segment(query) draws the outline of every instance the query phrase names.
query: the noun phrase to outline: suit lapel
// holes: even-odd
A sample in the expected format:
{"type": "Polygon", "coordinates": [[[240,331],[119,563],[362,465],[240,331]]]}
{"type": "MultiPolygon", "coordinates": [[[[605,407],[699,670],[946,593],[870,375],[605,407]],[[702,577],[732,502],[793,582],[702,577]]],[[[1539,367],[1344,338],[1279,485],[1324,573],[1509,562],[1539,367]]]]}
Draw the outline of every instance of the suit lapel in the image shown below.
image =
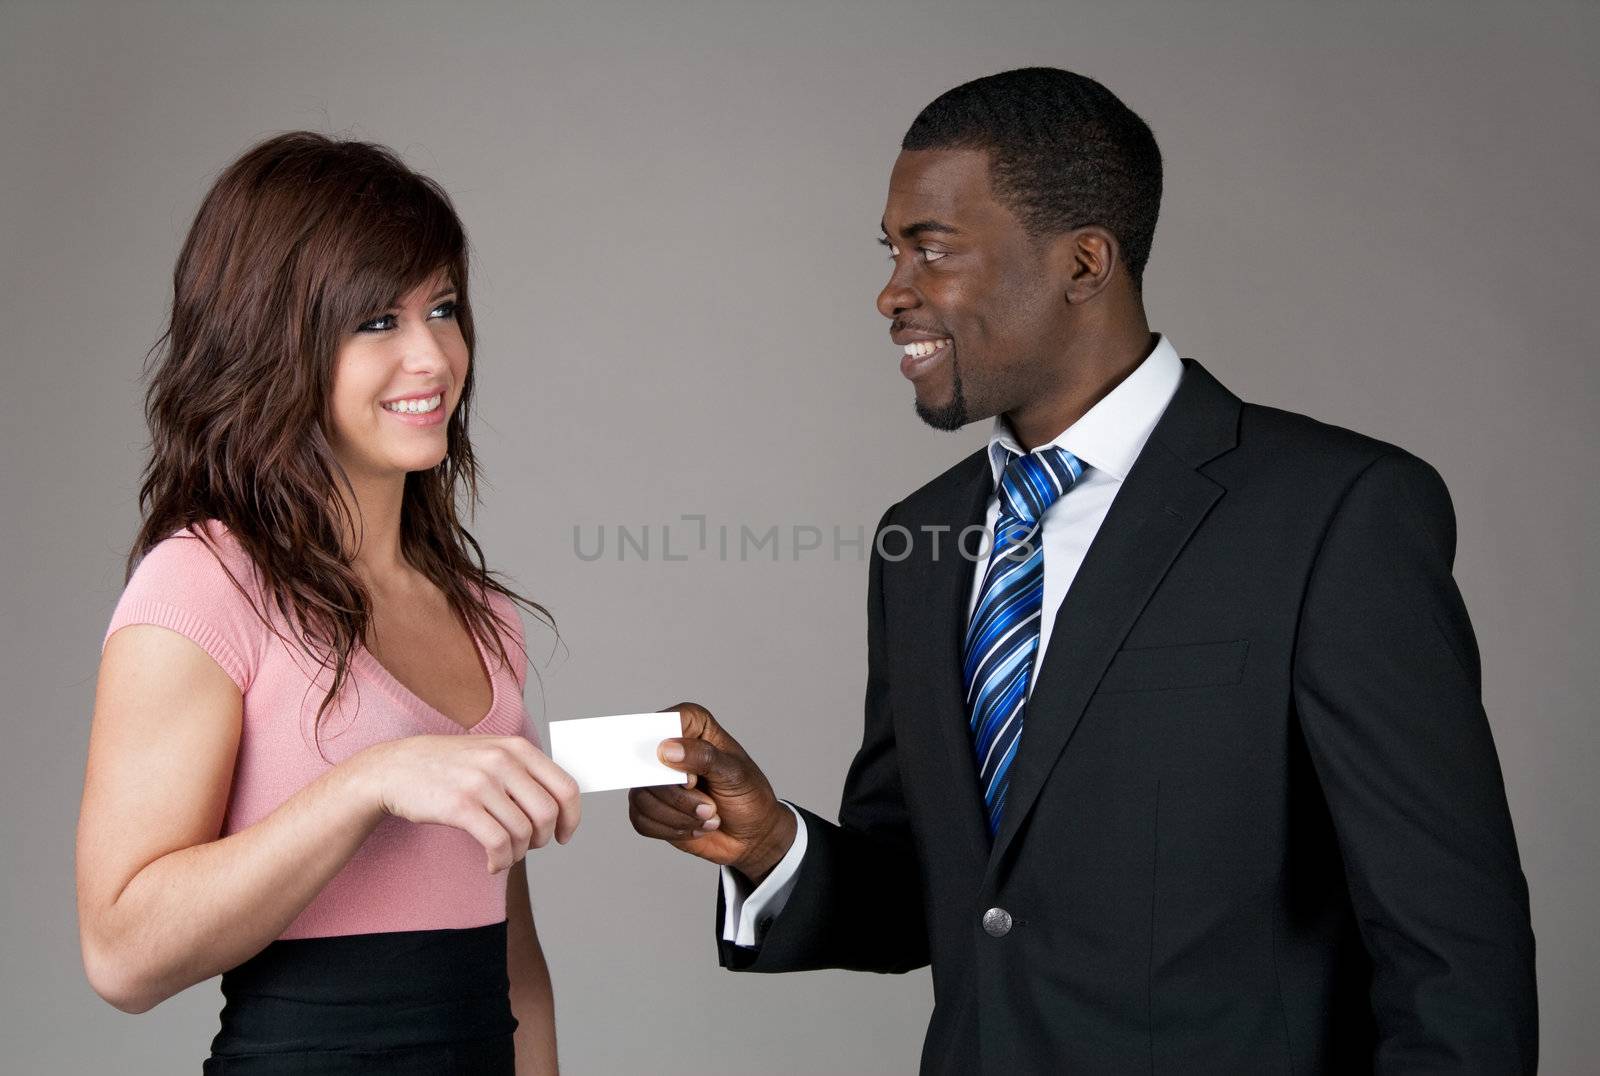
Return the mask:
{"type": "MultiPolygon", "coordinates": [[[[1185,359],[1184,379],[1115,498],[1055,618],[1050,643],[1024,714],[1024,727],[1011,770],[1003,822],[990,851],[987,884],[991,884],[1003,856],[1029,814],[1047,778],[1070,739],[1104,671],[1176,556],[1223,492],[1223,488],[1196,469],[1236,443],[1240,401],[1193,360],[1185,359]]],[[[965,733],[965,715],[955,727],[965,733]]],[[[964,605],[957,619],[965,625],[964,605]]]]}
{"type": "MultiPolygon", "coordinates": [[[[950,778],[952,823],[979,863],[987,859],[990,846],[983,825],[984,809],[977,782],[962,680],[962,654],[974,564],[961,554],[956,544],[964,527],[984,525],[988,498],[994,484],[986,452],[974,456],[972,466],[960,475],[937,522],[953,528],[939,545],[939,560],[919,560],[929,604],[932,658],[927,664],[928,709],[932,723],[939,731],[941,761],[950,778]]],[[[965,543],[970,550],[978,543],[965,543]]]]}

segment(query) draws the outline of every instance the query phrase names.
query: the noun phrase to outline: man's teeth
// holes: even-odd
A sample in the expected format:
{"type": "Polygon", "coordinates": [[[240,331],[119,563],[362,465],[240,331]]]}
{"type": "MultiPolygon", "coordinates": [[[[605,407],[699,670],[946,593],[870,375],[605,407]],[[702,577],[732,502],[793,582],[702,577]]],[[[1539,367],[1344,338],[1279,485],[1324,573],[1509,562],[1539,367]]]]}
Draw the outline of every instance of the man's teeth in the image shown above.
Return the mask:
{"type": "Polygon", "coordinates": [[[438,408],[442,401],[442,393],[425,399],[414,399],[382,404],[385,409],[399,413],[417,414],[430,412],[438,408]]]}
{"type": "Polygon", "coordinates": [[[904,350],[905,354],[914,357],[925,357],[945,348],[951,342],[950,338],[943,338],[933,341],[918,341],[905,345],[904,350]]]}

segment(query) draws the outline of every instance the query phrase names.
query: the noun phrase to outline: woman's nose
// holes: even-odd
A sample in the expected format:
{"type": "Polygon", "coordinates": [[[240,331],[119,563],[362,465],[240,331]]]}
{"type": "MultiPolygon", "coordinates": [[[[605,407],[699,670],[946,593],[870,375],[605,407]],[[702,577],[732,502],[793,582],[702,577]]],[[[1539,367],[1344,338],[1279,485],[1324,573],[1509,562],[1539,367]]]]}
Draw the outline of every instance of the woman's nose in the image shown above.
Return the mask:
{"type": "Polygon", "coordinates": [[[448,365],[448,356],[441,343],[432,332],[425,327],[408,333],[404,341],[404,362],[407,368],[424,371],[445,369],[448,365]]]}

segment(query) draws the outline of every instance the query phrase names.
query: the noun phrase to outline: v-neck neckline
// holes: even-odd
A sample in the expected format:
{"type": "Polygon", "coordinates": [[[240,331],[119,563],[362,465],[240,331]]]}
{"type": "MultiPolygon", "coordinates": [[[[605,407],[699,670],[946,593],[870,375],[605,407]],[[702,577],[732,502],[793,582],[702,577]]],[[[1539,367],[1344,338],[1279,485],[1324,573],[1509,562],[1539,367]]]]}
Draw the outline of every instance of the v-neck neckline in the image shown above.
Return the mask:
{"type": "Polygon", "coordinates": [[[504,733],[511,729],[505,718],[504,695],[501,689],[498,667],[491,664],[490,657],[482,641],[469,626],[468,633],[479,656],[482,670],[488,678],[491,690],[491,700],[487,711],[472,726],[464,726],[424,700],[391,673],[361,641],[356,644],[355,659],[363,664],[371,677],[408,709],[456,733],[465,734],[504,733]]]}

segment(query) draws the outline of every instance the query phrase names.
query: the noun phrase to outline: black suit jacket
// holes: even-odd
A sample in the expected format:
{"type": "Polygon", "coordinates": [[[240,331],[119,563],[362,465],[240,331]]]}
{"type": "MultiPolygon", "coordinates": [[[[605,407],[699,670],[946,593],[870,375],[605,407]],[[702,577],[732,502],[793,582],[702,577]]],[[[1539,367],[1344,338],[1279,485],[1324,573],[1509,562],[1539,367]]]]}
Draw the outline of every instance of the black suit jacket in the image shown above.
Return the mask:
{"type": "MultiPolygon", "coordinates": [[[[864,742],[848,773],[837,826],[805,811],[809,845],[793,893],[754,951],[719,942],[724,966],[756,972],[837,967],[897,973],[931,963],[936,1002],[921,1057],[924,1073],[1533,1072],[1537,1049],[1534,951],[1527,894],[1481,693],[1477,644],[1452,575],[1455,515],[1436,470],[1399,448],[1292,413],[1244,403],[1188,358],[1180,387],[1126,479],[1063,602],[1028,706],[1001,831],[991,845],[985,831],[958,671],[973,564],[920,528],[982,524],[993,475],[979,451],[892,507],[882,519],[917,536],[905,559],[871,558],[864,742]],[[994,937],[982,923],[991,907],[1010,914],[1010,931],[994,937]]],[[[897,533],[882,544],[891,558],[905,546],[897,533]]]]}

